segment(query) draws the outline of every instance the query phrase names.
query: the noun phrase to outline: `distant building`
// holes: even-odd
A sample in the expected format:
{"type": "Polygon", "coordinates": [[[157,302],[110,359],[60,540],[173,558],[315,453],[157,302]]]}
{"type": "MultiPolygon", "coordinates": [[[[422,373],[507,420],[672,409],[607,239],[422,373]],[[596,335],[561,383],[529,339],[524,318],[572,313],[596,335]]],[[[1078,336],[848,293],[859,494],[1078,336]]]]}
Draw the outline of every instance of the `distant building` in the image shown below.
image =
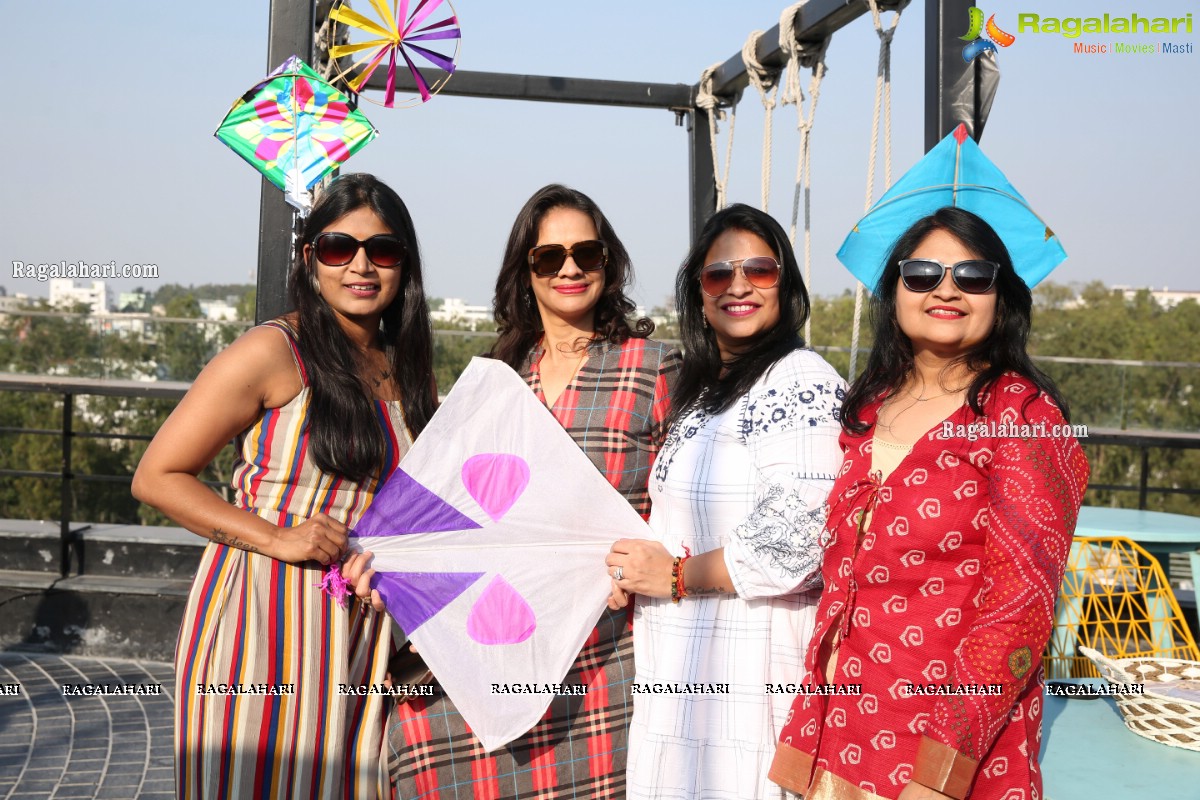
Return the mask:
{"type": "Polygon", "coordinates": [[[202,315],[208,320],[235,321],[238,319],[238,312],[236,306],[224,300],[217,300],[213,301],[200,301],[199,305],[202,315]]]}
{"type": "Polygon", "coordinates": [[[459,298],[445,298],[440,309],[430,312],[431,318],[438,322],[470,324],[473,331],[478,323],[487,323],[493,321],[493,314],[491,306],[477,305],[469,305],[459,298]]]}
{"type": "Polygon", "coordinates": [[[118,295],[118,299],[116,305],[116,310],[123,312],[142,312],[147,310],[150,294],[140,289],[130,292],[123,292],[118,295]]]}
{"type": "MultiPolygon", "coordinates": [[[[1169,309],[1187,300],[1192,300],[1200,302],[1200,291],[1171,290],[1167,287],[1157,290],[1145,287],[1156,302],[1165,309],[1169,309]]],[[[1113,291],[1121,291],[1126,300],[1133,300],[1141,289],[1125,286],[1112,286],[1113,291]]]]}
{"type": "Polygon", "coordinates": [[[151,316],[145,312],[115,312],[101,316],[98,322],[100,330],[105,333],[119,333],[135,337],[143,341],[151,341],[153,337],[154,326],[151,316]]]}
{"type": "Polygon", "coordinates": [[[37,298],[29,296],[23,293],[19,293],[9,296],[4,287],[0,287],[0,313],[16,312],[23,307],[35,306],[44,301],[44,298],[37,298]]]}
{"type": "Polygon", "coordinates": [[[93,281],[89,284],[78,284],[72,279],[50,279],[49,284],[49,303],[52,307],[69,308],[77,304],[87,305],[93,314],[101,314],[109,310],[108,291],[105,281],[93,281]]]}
{"type": "MultiPolygon", "coordinates": [[[[678,324],[678,313],[674,308],[666,309],[660,307],[653,310],[649,316],[656,326],[662,327],[678,324]]],[[[639,317],[647,315],[639,306],[637,314],[639,317]]]]}

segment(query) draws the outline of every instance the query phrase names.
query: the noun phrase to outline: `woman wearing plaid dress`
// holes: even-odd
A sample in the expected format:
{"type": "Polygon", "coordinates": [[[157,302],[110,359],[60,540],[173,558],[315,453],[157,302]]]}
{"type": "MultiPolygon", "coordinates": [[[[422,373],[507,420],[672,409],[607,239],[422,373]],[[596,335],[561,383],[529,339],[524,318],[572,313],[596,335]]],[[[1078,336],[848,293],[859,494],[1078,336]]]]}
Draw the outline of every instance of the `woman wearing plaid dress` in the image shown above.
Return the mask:
{"type": "Polygon", "coordinates": [[[660,800],[783,798],[783,790],[768,780],[767,772],[792,699],[785,684],[801,680],[804,649],[814,624],[825,500],[842,458],[837,439],[845,383],[825,361],[805,346],[798,332],[809,312],[807,293],[788,239],[779,224],[764,212],[736,204],[711,217],[678,274],[676,292],[685,354],[670,427],[650,481],[652,540],[616,541],[606,561],[616,582],[614,604],[635,593],[636,671],[627,796],[660,800]]]}
{"type": "MultiPolygon", "coordinates": [[[[494,300],[499,337],[491,355],[514,368],[604,475],[643,517],[649,514],[648,479],[663,434],[679,360],[678,351],[648,337],[654,325],[644,318],[630,326],[634,306],[624,293],[633,276],[629,255],[598,206],[588,196],[562,185],[548,185],[534,194],[520,211],[508,239],[494,300]]],[[[389,735],[394,755],[393,780],[398,798],[521,798],[544,797],[617,798],[625,797],[626,745],[632,702],[633,660],[631,630],[626,610],[605,611],[563,683],[587,685],[585,696],[556,698],[537,727],[499,751],[486,753],[446,696],[415,697],[397,708],[389,735]]]]}

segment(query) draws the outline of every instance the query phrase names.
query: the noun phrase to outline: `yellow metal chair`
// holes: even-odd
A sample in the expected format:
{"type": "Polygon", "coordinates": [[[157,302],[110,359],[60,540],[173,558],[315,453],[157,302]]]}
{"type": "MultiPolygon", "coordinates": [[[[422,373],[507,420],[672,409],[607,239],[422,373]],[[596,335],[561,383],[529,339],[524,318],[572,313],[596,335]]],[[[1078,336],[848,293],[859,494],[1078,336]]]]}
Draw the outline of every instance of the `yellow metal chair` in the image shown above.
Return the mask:
{"type": "Polygon", "coordinates": [[[1121,537],[1081,537],[1074,540],[1056,605],[1055,625],[1043,659],[1047,678],[1100,677],[1089,660],[1076,652],[1078,644],[1089,647],[1111,657],[1152,656],[1200,661],[1200,652],[1160,565],[1154,557],[1132,540],[1121,537]]]}

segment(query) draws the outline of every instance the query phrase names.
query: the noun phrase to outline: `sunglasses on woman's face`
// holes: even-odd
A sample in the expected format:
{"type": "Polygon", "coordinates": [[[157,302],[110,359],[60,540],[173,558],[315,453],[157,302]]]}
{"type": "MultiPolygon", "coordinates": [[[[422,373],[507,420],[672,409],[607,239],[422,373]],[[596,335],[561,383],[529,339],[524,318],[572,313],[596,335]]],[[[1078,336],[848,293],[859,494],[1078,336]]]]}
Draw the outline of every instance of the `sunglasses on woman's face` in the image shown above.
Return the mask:
{"type": "Polygon", "coordinates": [[[572,257],[577,267],[583,271],[595,271],[603,268],[607,262],[607,245],[601,240],[588,240],[575,243],[570,249],[562,244],[547,244],[534,247],[529,251],[528,260],[533,272],[541,277],[554,276],[561,270],[568,256],[572,257]]]}
{"type": "Polygon", "coordinates": [[[327,232],[319,235],[313,244],[316,257],[323,264],[333,267],[345,266],[355,258],[360,248],[365,249],[368,260],[376,267],[387,269],[399,267],[402,263],[407,250],[399,238],[390,234],[379,234],[362,241],[345,233],[327,232]]]}
{"type": "Polygon", "coordinates": [[[934,259],[907,259],[899,261],[900,273],[903,284],[909,291],[920,293],[930,292],[939,286],[947,271],[951,274],[954,284],[963,292],[969,294],[982,294],[988,292],[994,285],[1000,267],[997,263],[984,260],[965,260],[952,265],[946,265],[934,259]]]}
{"type": "Polygon", "coordinates": [[[736,269],[740,270],[746,280],[753,286],[759,289],[769,289],[777,286],[780,278],[780,265],[775,259],[768,257],[752,257],[746,259],[718,262],[703,267],[699,276],[702,291],[711,298],[721,297],[732,285],[736,269]]]}

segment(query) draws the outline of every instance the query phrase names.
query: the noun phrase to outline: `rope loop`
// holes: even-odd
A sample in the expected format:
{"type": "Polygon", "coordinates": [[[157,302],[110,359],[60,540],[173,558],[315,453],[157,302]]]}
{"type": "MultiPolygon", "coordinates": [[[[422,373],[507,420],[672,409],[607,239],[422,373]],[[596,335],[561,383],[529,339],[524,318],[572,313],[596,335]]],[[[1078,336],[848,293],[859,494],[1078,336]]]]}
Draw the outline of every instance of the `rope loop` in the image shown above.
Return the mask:
{"type": "Polygon", "coordinates": [[[718,170],[719,163],[717,149],[718,119],[724,119],[724,112],[721,100],[712,92],[715,73],[722,66],[722,62],[717,62],[702,71],[698,85],[695,103],[696,107],[707,112],[709,126],[711,153],[713,165],[717,210],[726,206],[726,188],[728,181],[731,163],[736,116],[736,107],[741,95],[735,96],[729,107],[730,122],[724,170],[718,170]]]}
{"type": "MultiPolygon", "coordinates": [[[[876,167],[876,155],[878,148],[881,111],[883,120],[884,134],[885,188],[891,185],[891,76],[890,68],[891,46],[901,15],[902,7],[897,8],[888,28],[884,28],[877,0],[866,0],[870,9],[874,28],[880,41],[869,160],[864,210],[869,212],[874,194],[876,167]]],[[[856,288],[848,380],[853,381],[857,367],[860,327],[865,291],[863,284],[858,281],[856,288]]]]}
{"type": "Polygon", "coordinates": [[[760,206],[765,213],[768,209],[769,204],[772,162],[773,112],[777,104],[776,99],[782,68],[766,68],[757,58],[758,45],[764,34],[760,29],[750,33],[742,49],[742,57],[749,81],[758,91],[764,110],[764,123],[760,181],[761,187],[760,206]]]}
{"type": "MultiPolygon", "coordinates": [[[[800,208],[804,204],[804,280],[810,294],[812,290],[811,215],[811,137],[822,81],[827,71],[825,59],[830,41],[829,36],[818,42],[802,42],[797,38],[796,23],[801,9],[808,0],[803,0],[783,10],[779,21],[781,50],[788,55],[782,101],[784,105],[795,105],[797,110],[797,128],[800,133],[789,238],[795,247],[800,208]],[[806,96],[800,80],[800,68],[811,70],[807,94],[809,101],[807,114],[803,107],[806,96]]],[[[805,323],[804,339],[811,344],[811,316],[805,323]]]]}
{"type": "Polygon", "coordinates": [[[699,108],[709,111],[718,110],[719,114],[720,100],[712,93],[713,80],[716,72],[722,64],[718,62],[703,70],[699,81],[695,105],[699,108]]]}
{"type": "Polygon", "coordinates": [[[750,84],[756,88],[765,108],[774,108],[776,104],[775,96],[782,73],[782,68],[773,68],[763,65],[757,58],[758,45],[765,32],[761,30],[755,30],[750,33],[742,48],[741,54],[750,84]]]}

